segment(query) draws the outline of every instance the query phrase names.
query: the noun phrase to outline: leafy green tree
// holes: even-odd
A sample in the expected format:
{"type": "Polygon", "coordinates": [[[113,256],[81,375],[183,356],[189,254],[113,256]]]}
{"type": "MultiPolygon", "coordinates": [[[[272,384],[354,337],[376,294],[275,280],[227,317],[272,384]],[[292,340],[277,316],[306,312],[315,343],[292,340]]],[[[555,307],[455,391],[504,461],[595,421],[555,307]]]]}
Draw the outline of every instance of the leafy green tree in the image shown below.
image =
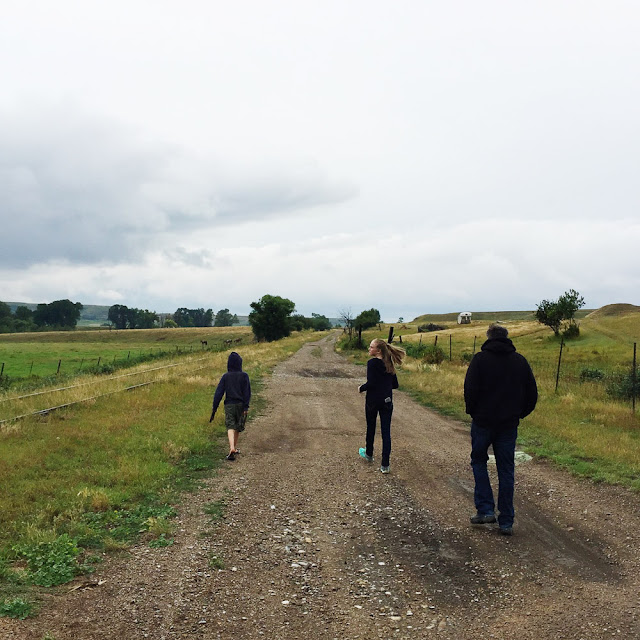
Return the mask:
{"type": "Polygon", "coordinates": [[[139,309],[135,309],[134,325],[130,327],[132,328],[143,329],[154,328],[158,318],[157,313],[146,310],[139,309]]]}
{"type": "Polygon", "coordinates": [[[331,329],[332,325],[330,320],[326,316],[314,313],[312,313],[312,326],[315,331],[322,331],[331,329]]]}
{"type": "Polygon", "coordinates": [[[372,309],[362,312],[355,318],[354,323],[354,327],[360,328],[364,330],[375,326],[381,322],[380,312],[376,309],[372,308],[372,309]]]}
{"type": "Polygon", "coordinates": [[[216,313],[214,323],[214,327],[222,327],[231,326],[239,322],[238,318],[236,314],[231,314],[229,309],[221,309],[216,313]]]}
{"type": "Polygon", "coordinates": [[[125,329],[128,327],[129,311],[128,307],[124,305],[117,304],[110,307],[108,313],[108,320],[113,323],[116,329],[125,329]]]}
{"type": "Polygon", "coordinates": [[[257,302],[252,302],[250,306],[254,310],[249,313],[249,322],[257,340],[274,341],[290,335],[290,317],[295,309],[295,303],[288,299],[266,294],[257,302]]]}
{"type": "Polygon", "coordinates": [[[566,330],[573,326],[571,333],[575,335],[579,334],[575,320],[575,313],[585,305],[584,299],[577,291],[570,289],[561,296],[555,301],[544,300],[538,304],[535,314],[536,319],[542,324],[551,328],[556,336],[560,336],[560,331],[564,326],[566,330]]]}
{"type": "Polygon", "coordinates": [[[173,319],[179,327],[202,327],[211,326],[213,319],[213,311],[209,309],[205,311],[204,308],[194,309],[182,308],[178,308],[173,315],[173,319]]]}
{"type": "Polygon", "coordinates": [[[12,318],[12,312],[10,306],[4,302],[0,302],[0,320],[6,319],[8,318],[12,318]]]}
{"type": "Polygon", "coordinates": [[[16,308],[15,313],[15,317],[20,320],[28,322],[33,322],[33,311],[24,305],[21,305],[16,308]]]}
{"type": "Polygon", "coordinates": [[[48,304],[38,304],[33,316],[33,320],[38,327],[49,328],[53,328],[72,329],[76,327],[83,305],[80,303],[73,303],[67,299],[62,300],[58,300],[48,304]]]}

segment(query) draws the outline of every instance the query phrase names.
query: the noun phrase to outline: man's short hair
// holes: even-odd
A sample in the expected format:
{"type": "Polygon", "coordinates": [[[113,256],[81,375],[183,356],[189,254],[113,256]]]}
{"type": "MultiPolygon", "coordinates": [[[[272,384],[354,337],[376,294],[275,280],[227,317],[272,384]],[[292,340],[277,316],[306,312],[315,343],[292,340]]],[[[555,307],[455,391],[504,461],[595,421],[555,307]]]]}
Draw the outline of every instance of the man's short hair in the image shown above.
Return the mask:
{"type": "Polygon", "coordinates": [[[492,323],[488,328],[486,334],[488,339],[508,338],[508,331],[505,327],[501,325],[496,323],[492,323]]]}

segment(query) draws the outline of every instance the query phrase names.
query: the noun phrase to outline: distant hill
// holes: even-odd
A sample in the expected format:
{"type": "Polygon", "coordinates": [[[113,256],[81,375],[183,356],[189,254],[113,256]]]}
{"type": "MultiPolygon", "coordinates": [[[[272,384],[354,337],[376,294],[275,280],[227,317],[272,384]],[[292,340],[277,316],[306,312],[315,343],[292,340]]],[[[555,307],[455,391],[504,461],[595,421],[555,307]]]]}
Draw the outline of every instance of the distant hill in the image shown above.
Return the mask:
{"type": "MultiPolygon", "coordinates": [[[[486,311],[473,311],[471,316],[472,321],[512,321],[535,320],[535,311],[498,311],[494,312],[486,311]]],[[[441,322],[452,322],[457,323],[458,312],[443,314],[427,314],[419,316],[412,321],[412,323],[422,324],[432,322],[436,323],[441,322]]],[[[577,312],[575,316],[578,320],[584,317],[593,311],[583,309],[577,312]]]]}
{"type": "Polygon", "coordinates": [[[636,313],[640,312],[640,306],[627,303],[616,303],[614,304],[609,304],[589,313],[589,317],[613,316],[617,316],[628,313],[636,313]]]}

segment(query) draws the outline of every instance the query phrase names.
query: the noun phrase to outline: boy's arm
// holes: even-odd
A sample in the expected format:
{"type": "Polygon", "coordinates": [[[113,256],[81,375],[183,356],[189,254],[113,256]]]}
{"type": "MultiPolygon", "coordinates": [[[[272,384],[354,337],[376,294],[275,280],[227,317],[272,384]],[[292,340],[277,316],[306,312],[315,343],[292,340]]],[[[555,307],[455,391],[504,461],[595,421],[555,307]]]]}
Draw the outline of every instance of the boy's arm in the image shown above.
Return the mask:
{"type": "Polygon", "coordinates": [[[211,415],[210,422],[212,421],[218,408],[221,401],[225,392],[226,374],[224,374],[220,380],[216,388],[213,399],[212,413],[211,415]]]}
{"type": "Polygon", "coordinates": [[[251,390],[250,379],[247,373],[245,378],[246,384],[243,395],[243,403],[245,415],[248,411],[250,406],[251,394],[251,390]]]}

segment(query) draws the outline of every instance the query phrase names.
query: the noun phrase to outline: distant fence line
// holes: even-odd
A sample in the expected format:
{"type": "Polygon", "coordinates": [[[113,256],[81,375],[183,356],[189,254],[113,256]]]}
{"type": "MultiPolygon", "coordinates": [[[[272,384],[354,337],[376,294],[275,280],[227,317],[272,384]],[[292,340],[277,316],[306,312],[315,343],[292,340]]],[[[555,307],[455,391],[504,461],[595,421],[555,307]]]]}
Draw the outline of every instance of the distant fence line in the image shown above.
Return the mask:
{"type": "MultiPolygon", "coordinates": [[[[91,358],[82,358],[78,364],[78,360],[61,358],[45,362],[31,361],[28,374],[12,372],[5,362],[0,362],[0,382],[11,379],[38,378],[47,378],[63,374],[74,375],[84,372],[102,373],[111,371],[115,368],[128,366],[149,360],[153,360],[171,356],[192,353],[195,345],[184,346],[176,345],[167,349],[166,345],[162,347],[153,347],[130,350],[106,358],[102,356],[91,358]],[[34,364],[37,370],[34,374],[34,364]]],[[[220,343],[213,343],[209,346],[206,340],[196,347],[199,352],[204,351],[217,352],[227,350],[236,340],[226,340],[220,343]]]]}
{"type": "MultiPolygon", "coordinates": [[[[534,368],[537,376],[542,373],[553,375],[555,382],[555,392],[557,392],[562,380],[573,382],[600,381],[604,379],[607,374],[599,368],[586,366],[589,364],[583,361],[573,362],[567,362],[566,355],[563,361],[563,355],[566,345],[563,337],[559,346],[557,360],[545,363],[536,362],[534,368]]],[[[636,410],[637,399],[639,395],[639,384],[637,372],[637,343],[634,341],[632,351],[629,356],[629,365],[625,367],[615,366],[607,372],[610,377],[622,376],[623,380],[628,374],[628,382],[621,392],[621,397],[630,398],[633,414],[636,410]]],[[[441,358],[453,361],[453,351],[454,345],[453,334],[444,335],[440,332],[433,336],[431,347],[440,349],[442,353],[441,358]]],[[[474,335],[472,348],[467,341],[457,341],[456,345],[463,344],[462,348],[458,351],[460,360],[468,363],[476,352],[479,337],[474,335]]],[[[429,333],[420,333],[419,345],[427,344],[426,339],[423,344],[423,336],[427,337],[429,333]]],[[[389,342],[393,341],[393,326],[389,331],[389,342]]],[[[402,344],[402,335],[397,335],[398,342],[402,344]]],[[[404,343],[405,348],[417,343],[404,343]]],[[[512,340],[517,343],[517,335],[512,340]]]]}

